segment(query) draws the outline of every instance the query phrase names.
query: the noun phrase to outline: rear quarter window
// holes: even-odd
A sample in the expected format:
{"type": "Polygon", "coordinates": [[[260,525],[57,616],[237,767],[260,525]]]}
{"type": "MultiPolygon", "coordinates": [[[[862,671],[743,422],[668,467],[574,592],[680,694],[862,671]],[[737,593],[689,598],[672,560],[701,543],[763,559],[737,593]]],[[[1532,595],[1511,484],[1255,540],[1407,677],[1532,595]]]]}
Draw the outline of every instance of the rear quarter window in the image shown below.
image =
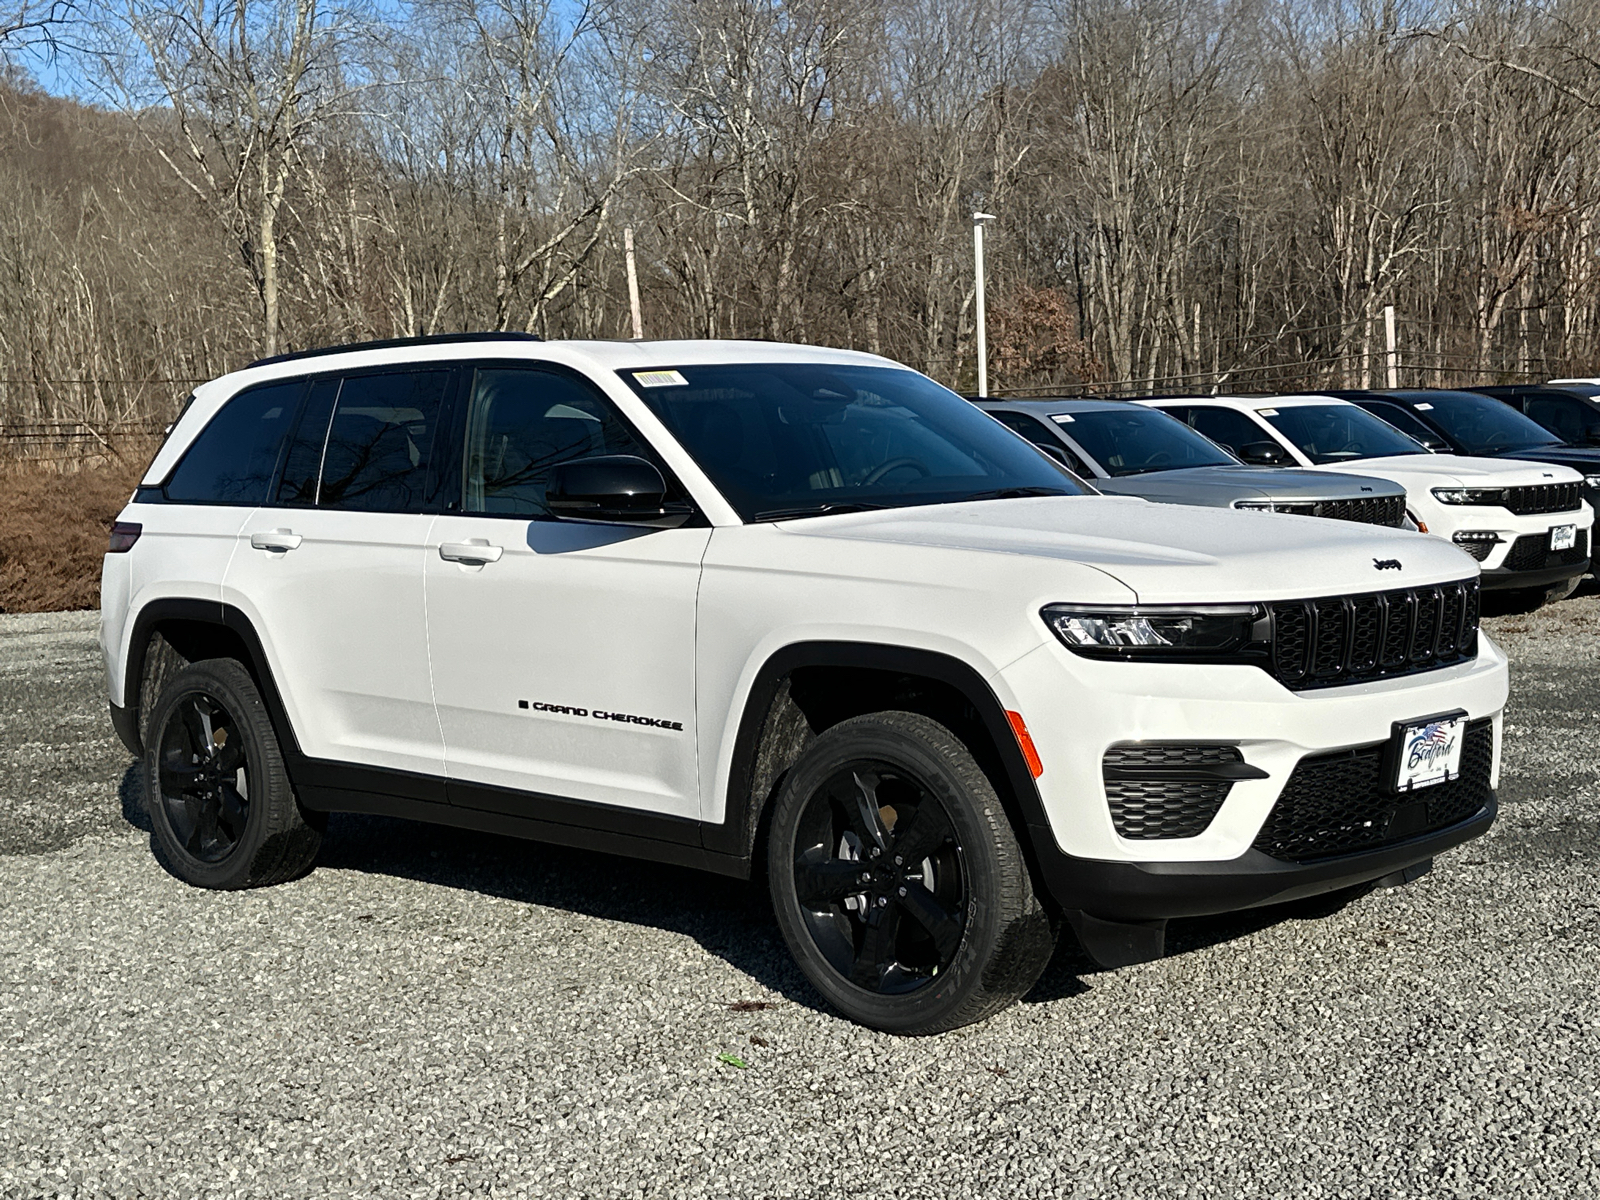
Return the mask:
{"type": "Polygon", "coordinates": [[[285,436],[295,413],[304,383],[297,381],[250,388],[227,401],[185,452],[163,489],[166,498],[172,502],[256,506],[265,502],[285,436]]]}

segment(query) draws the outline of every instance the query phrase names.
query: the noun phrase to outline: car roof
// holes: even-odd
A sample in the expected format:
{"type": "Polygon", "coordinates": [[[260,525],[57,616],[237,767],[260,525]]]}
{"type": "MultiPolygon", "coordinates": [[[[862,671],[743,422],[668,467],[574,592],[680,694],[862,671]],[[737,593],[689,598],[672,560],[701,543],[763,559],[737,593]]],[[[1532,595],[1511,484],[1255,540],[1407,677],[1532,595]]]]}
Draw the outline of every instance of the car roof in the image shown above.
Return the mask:
{"type": "Polygon", "coordinates": [[[1163,406],[1170,404],[1207,404],[1225,407],[1243,412],[1254,413],[1261,409],[1317,405],[1346,404],[1351,402],[1319,392],[1278,396],[1222,396],[1156,397],[1141,402],[1163,406]]]}
{"type": "Polygon", "coordinates": [[[1126,410],[1131,403],[1126,400],[1087,398],[1029,398],[985,397],[972,401],[985,409],[1000,408],[1031,413],[1042,416],[1095,411],[1113,411],[1126,410]]]}

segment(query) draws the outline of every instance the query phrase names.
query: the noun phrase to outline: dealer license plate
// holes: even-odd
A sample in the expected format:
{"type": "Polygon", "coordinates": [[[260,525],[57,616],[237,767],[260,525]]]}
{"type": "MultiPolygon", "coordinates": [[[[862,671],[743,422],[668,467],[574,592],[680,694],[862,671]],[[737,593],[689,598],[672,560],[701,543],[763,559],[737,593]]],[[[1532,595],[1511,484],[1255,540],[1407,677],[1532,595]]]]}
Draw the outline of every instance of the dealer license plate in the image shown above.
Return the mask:
{"type": "Polygon", "coordinates": [[[1465,717],[1459,715],[1402,726],[1399,737],[1399,749],[1395,787],[1397,791],[1404,792],[1445,782],[1459,776],[1464,736],[1465,717]]]}
{"type": "Polygon", "coordinates": [[[1550,531],[1550,551],[1560,551],[1573,548],[1576,542],[1576,525],[1562,525],[1553,527],[1550,531]]]}

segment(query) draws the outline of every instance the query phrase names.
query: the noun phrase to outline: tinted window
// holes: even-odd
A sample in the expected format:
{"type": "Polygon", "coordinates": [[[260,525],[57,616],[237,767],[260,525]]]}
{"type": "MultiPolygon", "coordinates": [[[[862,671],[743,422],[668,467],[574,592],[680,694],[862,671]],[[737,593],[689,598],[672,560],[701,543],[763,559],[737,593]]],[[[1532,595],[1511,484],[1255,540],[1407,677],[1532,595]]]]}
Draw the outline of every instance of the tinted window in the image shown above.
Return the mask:
{"type": "Polygon", "coordinates": [[[620,373],[664,422],[746,521],[844,507],[889,507],[954,502],[1006,493],[1081,495],[1086,490],[1059,465],[999,427],[986,413],[925,377],[905,368],[792,363],[696,366],[620,373]]]}
{"type": "Polygon", "coordinates": [[[1366,458],[1429,453],[1418,442],[1356,405],[1347,403],[1330,403],[1261,410],[1262,414],[1316,465],[1366,458]]]}
{"type": "Polygon", "coordinates": [[[233,505],[257,505],[265,503],[283,439],[292,420],[303,384],[299,381],[253,388],[230,399],[199,434],[167,481],[164,494],[173,501],[233,505]]]}
{"type": "Polygon", "coordinates": [[[586,386],[563,375],[534,369],[481,369],[475,373],[468,417],[463,472],[465,484],[464,512],[532,517],[546,514],[545,491],[551,468],[560,463],[596,455],[629,454],[653,459],[607,402],[586,386]]]}
{"type": "MultiPolygon", "coordinates": [[[[1236,465],[1236,461],[1180,421],[1162,412],[1129,404],[1125,410],[1105,410],[1074,413],[1066,431],[1114,477],[1192,467],[1236,465]]],[[[1255,440],[1265,440],[1259,429],[1255,440]]]]}
{"type": "Polygon", "coordinates": [[[1236,454],[1245,446],[1271,440],[1270,436],[1245,415],[1227,408],[1196,405],[1187,410],[1186,423],[1206,437],[1236,454]]]}
{"type": "Polygon", "coordinates": [[[320,379],[311,384],[304,408],[285,459],[284,469],[277,493],[277,503],[287,505],[313,505],[316,501],[323,453],[326,443],[329,422],[339,390],[339,379],[320,379]]]}
{"type": "Polygon", "coordinates": [[[1447,444],[1438,432],[1399,405],[1380,401],[1362,403],[1364,408],[1425,446],[1436,449],[1448,449],[1447,444]]]}
{"type": "Polygon", "coordinates": [[[1442,429],[1469,454],[1486,454],[1551,445],[1555,442],[1547,430],[1501,401],[1474,393],[1440,391],[1408,394],[1406,398],[1414,404],[1431,404],[1426,417],[1442,429]]]}
{"type": "Polygon", "coordinates": [[[1590,431],[1600,427],[1600,414],[1582,399],[1546,395],[1528,396],[1525,404],[1528,417],[1567,443],[1582,444],[1588,440],[1590,431]]]}
{"type": "Polygon", "coordinates": [[[1064,462],[1073,470],[1083,476],[1089,476],[1093,474],[1072,450],[1059,439],[1040,421],[1030,416],[1007,411],[991,411],[990,415],[1046,452],[1064,462]]]}
{"type": "Polygon", "coordinates": [[[343,381],[328,434],[317,498],[317,506],[368,511],[415,512],[424,506],[430,451],[450,371],[437,370],[348,377],[343,381]]]}

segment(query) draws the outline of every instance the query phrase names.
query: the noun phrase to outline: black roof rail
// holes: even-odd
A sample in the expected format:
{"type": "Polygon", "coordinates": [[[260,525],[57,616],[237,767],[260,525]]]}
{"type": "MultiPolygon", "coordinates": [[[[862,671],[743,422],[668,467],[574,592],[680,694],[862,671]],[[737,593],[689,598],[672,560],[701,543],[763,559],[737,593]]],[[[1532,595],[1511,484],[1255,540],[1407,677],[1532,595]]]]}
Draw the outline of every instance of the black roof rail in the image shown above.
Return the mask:
{"type": "Polygon", "coordinates": [[[523,332],[497,332],[479,331],[384,339],[334,345],[270,356],[250,363],[246,369],[328,355],[360,351],[445,344],[502,341],[524,341],[539,342],[544,340],[536,335],[523,332]]]}

